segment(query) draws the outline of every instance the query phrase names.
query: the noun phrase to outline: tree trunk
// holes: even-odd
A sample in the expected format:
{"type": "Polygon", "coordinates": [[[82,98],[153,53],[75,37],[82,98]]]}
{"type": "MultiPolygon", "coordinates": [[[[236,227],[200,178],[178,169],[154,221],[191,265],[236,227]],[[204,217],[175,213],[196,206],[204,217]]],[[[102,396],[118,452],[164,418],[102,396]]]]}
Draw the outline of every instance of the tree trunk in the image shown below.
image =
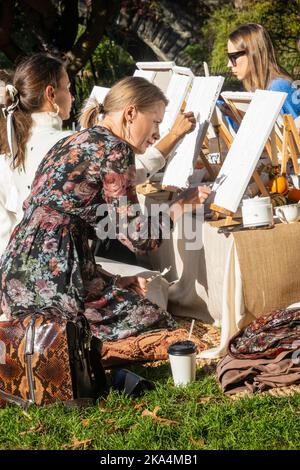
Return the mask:
{"type": "Polygon", "coordinates": [[[71,77],[76,75],[79,70],[84,67],[84,66],[89,59],[102,38],[109,18],[113,11],[113,6],[111,0],[92,0],[92,8],[89,20],[88,20],[85,32],[79,38],[70,51],[68,51],[65,55],[68,62],[68,71],[71,77]]]}

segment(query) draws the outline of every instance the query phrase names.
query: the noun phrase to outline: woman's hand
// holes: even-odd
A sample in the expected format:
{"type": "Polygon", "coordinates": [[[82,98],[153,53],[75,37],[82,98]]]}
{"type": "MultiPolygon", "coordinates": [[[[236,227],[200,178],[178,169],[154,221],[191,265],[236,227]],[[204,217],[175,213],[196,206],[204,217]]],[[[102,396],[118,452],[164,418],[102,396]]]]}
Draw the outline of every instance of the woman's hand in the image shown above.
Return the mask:
{"type": "Polygon", "coordinates": [[[204,203],[211,192],[211,188],[207,186],[201,186],[193,188],[189,188],[183,191],[177,196],[175,200],[172,201],[170,208],[170,215],[173,220],[174,221],[184,213],[190,212],[196,209],[200,205],[204,203]]]}
{"type": "Polygon", "coordinates": [[[144,277],[138,276],[126,276],[119,278],[116,283],[116,287],[125,288],[133,291],[144,297],[145,297],[148,288],[147,286],[150,279],[145,279],[144,277]]]}
{"type": "Polygon", "coordinates": [[[187,133],[191,132],[195,129],[196,123],[196,119],[192,111],[185,113],[179,113],[169,133],[166,134],[155,146],[161,153],[166,159],[170,153],[178,143],[187,133]]]}
{"type": "Polygon", "coordinates": [[[188,112],[184,113],[179,113],[170,131],[170,134],[176,136],[177,140],[182,138],[187,134],[191,132],[195,129],[196,123],[196,119],[193,112],[188,112]]]}

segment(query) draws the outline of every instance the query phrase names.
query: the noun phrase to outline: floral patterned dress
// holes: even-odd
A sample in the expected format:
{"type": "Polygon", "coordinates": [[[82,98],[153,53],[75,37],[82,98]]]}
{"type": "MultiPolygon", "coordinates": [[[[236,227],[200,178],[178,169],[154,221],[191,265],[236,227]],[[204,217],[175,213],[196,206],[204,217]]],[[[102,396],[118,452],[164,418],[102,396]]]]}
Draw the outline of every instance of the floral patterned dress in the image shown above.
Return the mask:
{"type": "MultiPolygon", "coordinates": [[[[148,226],[152,219],[143,219],[136,209],[138,203],[134,186],[135,170],[133,152],[127,144],[113,135],[104,127],[96,126],[61,140],[50,150],[38,168],[29,197],[24,204],[24,218],[15,229],[0,264],[1,284],[1,308],[7,319],[26,311],[59,310],[66,318],[84,312],[90,322],[93,334],[103,340],[116,340],[158,328],[173,328],[175,324],[170,314],[131,290],[115,287],[111,279],[103,273],[100,266],[96,264],[88,243],[90,227],[96,225],[99,218],[99,208],[106,207],[110,220],[114,220],[119,239],[132,250],[145,252],[158,246],[159,239],[140,238],[141,233],[148,226]]],[[[99,219],[104,220],[103,210],[99,219]]]]}

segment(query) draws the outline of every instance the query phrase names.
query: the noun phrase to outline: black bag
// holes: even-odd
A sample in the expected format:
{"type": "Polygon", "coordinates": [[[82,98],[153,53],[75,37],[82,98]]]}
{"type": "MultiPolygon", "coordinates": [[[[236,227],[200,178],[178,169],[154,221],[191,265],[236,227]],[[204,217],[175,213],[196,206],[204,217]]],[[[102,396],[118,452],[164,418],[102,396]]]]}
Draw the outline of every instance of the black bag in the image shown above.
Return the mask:
{"type": "Polygon", "coordinates": [[[112,377],[112,387],[120,392],[124,392],[127,395],[136,397],[140,395],[145,391],[154,389],[155,387],[154,383],[142,377],[127,369],[117,369],[114,373],[112,377]]]}
{"type": "Polygon", "coordinates": [[[79,405],[93,402],[108,391],[105,372],[101,362],[101,341],[91,335],[89,323],[84,315],[80,315],[71,320],[66,320],[59,316],[49,312],[38,313],[31,314],[22,314],[12,321],[0,322],[0,341],[1,349],[0,372],[0,406],[10,402],[26,407],[31,404],[42,405],[57,402],[66,402],[70,405],[79,405]]]}

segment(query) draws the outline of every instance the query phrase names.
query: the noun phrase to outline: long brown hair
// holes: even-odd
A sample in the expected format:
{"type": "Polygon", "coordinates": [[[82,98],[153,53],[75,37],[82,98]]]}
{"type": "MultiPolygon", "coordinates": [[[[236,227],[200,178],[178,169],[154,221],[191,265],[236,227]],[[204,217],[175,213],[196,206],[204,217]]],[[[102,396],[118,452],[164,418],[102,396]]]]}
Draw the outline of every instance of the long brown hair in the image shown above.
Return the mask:
{"type": "Polygon", "coordinates": [[[241,50],[245,50],[249,61],[249,66],[250,72],[243,81],[244,88],[248,91],[254,91],[257,89],[267,89],[270,83],[273,79],[281,77],[286,79],[292,81],[291,77],[277,62],[273,44],[272,43],[269,33],[262,25],[254,23],[249,23],[240,26],[229,35],[229,39],[235,46],[238,51],[241,50]]]}
{"type": "Polygon", "coordinates": [[[114,112],[120,111],[130,104],[135,106],[141,112],[151,109],[154,103],[160,101],[167,105],[168,101],[161,89],[147,80],[141,77],[126,77],[118,82],[110,89],[102,103],[98,103],[95,99],[87,101],[79,118],[79,121],[82,127],[86,128],[95,125],[99,122],[99,113],[104,115],[114,112]]]}
{"type": "MultiPolygon", "coordinates": [[[[61,60],[48,54],[38,53],[24,59],[18,65],[13,75],[0,70],[0,80],[6,85],[10,83],[15,87],[18,93],[19,104],[13,114],[14,127],[18,148],[18,152],[14,163],[14,167],[24,166],[25,160],[25,152],[26,144],[30,134],[32,123],[31,113],[38,112],[43,108],[45,98],[44,93],[47,86],[51,85],[56,89],[59,85],[59,81],[62,75],[62,71],[64,66],[61,60]]],[[[7,138],[6,123],[5,118],[1,112],[0,121],[0,153],[10,154],[10,151],[7,138]]],[[[4,95],[3,108],[10,106],[13,103],[8,91],[4,95]]]]}

